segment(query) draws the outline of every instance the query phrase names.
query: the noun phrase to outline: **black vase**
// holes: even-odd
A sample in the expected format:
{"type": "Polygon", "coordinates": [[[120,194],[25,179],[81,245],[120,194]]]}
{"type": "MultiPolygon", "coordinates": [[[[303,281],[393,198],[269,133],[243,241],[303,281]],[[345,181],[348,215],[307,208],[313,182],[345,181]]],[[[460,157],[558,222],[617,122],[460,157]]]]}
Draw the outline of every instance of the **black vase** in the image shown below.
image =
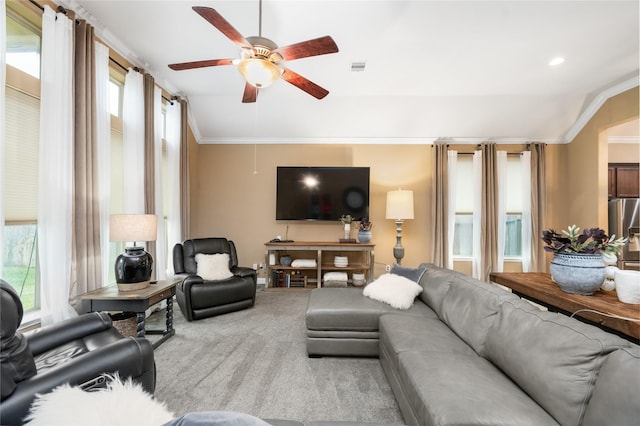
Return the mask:
{"type": "Polygon", "coordinates": [[[127,247],[124,252],[117,257],[115,263],[115,277],[120,291],[131,291],[141,289],[148,286],[152,271],[153,260],[151,255],[145,251],[143,247],[127,247]]]}

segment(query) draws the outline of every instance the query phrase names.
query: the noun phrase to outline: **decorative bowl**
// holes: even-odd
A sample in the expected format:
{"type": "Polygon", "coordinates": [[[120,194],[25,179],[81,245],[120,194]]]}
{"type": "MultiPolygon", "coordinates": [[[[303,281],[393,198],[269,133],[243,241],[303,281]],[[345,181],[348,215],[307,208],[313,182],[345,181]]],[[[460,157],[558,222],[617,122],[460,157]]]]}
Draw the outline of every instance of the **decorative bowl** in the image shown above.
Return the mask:
{"type": "Polygon", "coordinates": [[[555,253],[550,265],[550,270],[553,281],[557,283],[561,290],[567,293],[586,295],[590,295],[600,288],[604,281],[606,272],[604,262],[601,254],[569,253],[555,253]]]}

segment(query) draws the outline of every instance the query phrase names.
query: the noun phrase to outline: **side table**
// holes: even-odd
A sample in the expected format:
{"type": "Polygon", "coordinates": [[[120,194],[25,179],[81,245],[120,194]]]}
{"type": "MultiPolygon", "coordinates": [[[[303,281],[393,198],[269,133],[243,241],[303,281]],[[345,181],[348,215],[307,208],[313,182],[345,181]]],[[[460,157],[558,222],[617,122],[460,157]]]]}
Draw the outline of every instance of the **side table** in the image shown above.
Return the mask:
{"type": "Polygon", "coordinates": [[[163,336],[152,344],[155,349],[176,333],[173,327],[173,297],[176,292],[176,287],[181,280],[161,280],[143,289],[126,292],[119,291],[117,285],[113,284],[78,296],[82,303],[82,311],[86,313],[97,311],[111,311],[132,312],[136,313],[137,325],[136,329],[137,337],[145,337],[145,334],[158,334],[163,336]],[[166,299],[166,325],[165,330],[145,330],[145,312],[149,307],[162,301],[166,299]]]}

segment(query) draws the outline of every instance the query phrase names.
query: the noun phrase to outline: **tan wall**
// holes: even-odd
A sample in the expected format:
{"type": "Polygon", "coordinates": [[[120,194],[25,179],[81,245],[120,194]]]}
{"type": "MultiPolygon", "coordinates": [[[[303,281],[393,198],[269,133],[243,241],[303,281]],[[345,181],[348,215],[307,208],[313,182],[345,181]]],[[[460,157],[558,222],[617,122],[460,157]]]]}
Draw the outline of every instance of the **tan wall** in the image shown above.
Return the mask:
{"type": "Polygon", "coordinates": [[[637,87],[609,99],[580,132],[570,144],[549,147],[547,152],[549,161],[547,167],[548,191],[548,203],[547,228],[563,229],[572,224],[576,224],[582,228],[597,226],[608,229],[607,198],[607,165],[609,161],[609,147],[604,131],[608,128],[636,118],[640,115],[639,108],[639,92],[637,87]]]}
{"type": "Polygon", "coordinates": [[[384,265],[394,263],[392,249],[395,244],[395,223],[385,219],[386,192],[399,188],[414,190],[415,220],[407,220],[403,227],[404,265],[414,266],[429,258],[430,191],[431,147],[422,145],[257,145],[200,145],[194,163],[197,173],[192,183],[191,237],[224,236],[234,240],[237,246],[240,262],[247,266],[264,261],[264,243],[278,235],[298,241],[336,241],[344,235],[340,223],[281,221],[275,221],[276,167],[289,165],[342,166],[367,166],[371,168],[370,200],[370,219],[373,223],[373,241],[376,245],[376,275],[384,271],[384,265]],[[254,148],[257,155],[257,174],[254,174],[254,148]]]}
{"type": "Polygon", "coordinates": [[[640,162],[640,143],[608,143],[608,163],[636,163],[640,162]]]}
{"type": "MultiPolygon", "coordinates": [[[[403,224],[404,266],[414,266],[431,259],[431,224],[432,148],[424,145],[309,145],[305,144],[237,145],[198,145],[190,132],[190,237],[225,236],[235,241],[241,265],[264,262],[264,243],[277,235],[299,241],[338,241],[343,232],[339,223],[280,222],[275,220],[275,172],[278,165],[367,166],[371,168],[370,218],[374,222],[373,241],[376,245],[376,276],[384,272],[384,265],[394,263],[392,251],[395,241],[395,224],[385,218],[386,192],[399,188],[414,190],[415,218],[403,224]],[[257,157],[254,175],[254,149],[257,157]]],[[[607,227],[606,193],[608,155],[606,141],[599,139],[603,129],[638,116],[638,88],[609,99],[571,144],[546,146],[548,203],[545,228],[563,229],[572,224],[607,227]]],[[[454,269],[470,274],[470,263],[457,261],[454,269]]],[[[510,263],[504,266],[506,271],[520,271],[520,264],[510,263]]],[[[462,152],[474,150],[474,146],[463,145],[451,147],[462,152]]],[[[500,147],[511,152],[522,150],[523,145],[500,147]]]]}

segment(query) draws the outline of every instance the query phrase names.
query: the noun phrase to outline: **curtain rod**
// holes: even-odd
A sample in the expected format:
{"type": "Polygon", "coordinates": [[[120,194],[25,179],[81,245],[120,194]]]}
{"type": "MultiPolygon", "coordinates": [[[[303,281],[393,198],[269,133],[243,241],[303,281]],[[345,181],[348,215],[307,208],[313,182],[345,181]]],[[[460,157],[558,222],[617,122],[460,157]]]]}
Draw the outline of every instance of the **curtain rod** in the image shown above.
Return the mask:
{"type": "MultiPolygon", "coordinates": [[[[109,60],[114,63],[127,73],[129,68],[126,67],[110,56],[109,55],[109,60]]],[[[29,2],[38,8],[42,11],[44,11],[44,6],[41,6],[37,1],[33,0],[29,0],[29,2]]],[[[162,96],[163,99],[173,105],[173,101],[178,99],[174,96],[171,100],[163,95],[162,96]]],[[[58,6],[57,10],[62,13],[67,14],[67,10],[62,6],[58,6]]],[[[139,71],[139,67],[133,67],[134,71],[139,71]]]]}

